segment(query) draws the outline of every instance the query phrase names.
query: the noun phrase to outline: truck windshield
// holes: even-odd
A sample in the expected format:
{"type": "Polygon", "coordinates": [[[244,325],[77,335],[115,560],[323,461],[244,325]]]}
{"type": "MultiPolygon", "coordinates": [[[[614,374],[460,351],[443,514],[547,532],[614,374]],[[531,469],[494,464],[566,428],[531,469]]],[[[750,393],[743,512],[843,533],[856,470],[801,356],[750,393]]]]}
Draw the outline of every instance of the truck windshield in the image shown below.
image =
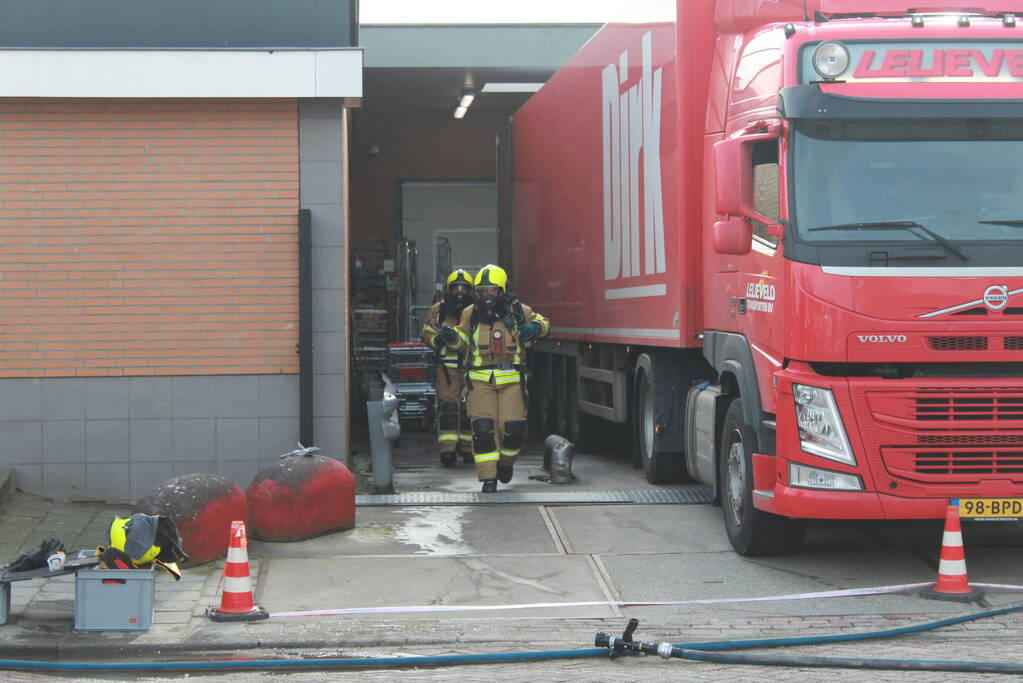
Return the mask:
{"type": "Polygon", "coordinates": [[[1023,120],[996,119],[833,120],[814,119],[797,121],[793,144],[794,219],[799,241],[821,245],[843,243],[945,243],[943,253],[964,262],[962,245],[992,246],[1000,241],[1023,246],[1023,138],[1023,120]]]}

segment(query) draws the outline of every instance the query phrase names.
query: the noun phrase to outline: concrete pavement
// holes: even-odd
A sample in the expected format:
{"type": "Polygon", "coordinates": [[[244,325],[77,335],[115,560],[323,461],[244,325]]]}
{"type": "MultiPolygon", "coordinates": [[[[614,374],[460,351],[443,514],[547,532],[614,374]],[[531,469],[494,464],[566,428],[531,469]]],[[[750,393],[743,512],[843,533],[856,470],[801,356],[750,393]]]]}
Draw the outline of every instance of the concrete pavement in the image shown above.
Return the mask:
{"type": "MultiPolygon", "coordinates": [[[[249,557],[257,601],[273,614],[310,610],[421,605],[475,606],[754,597],[931,581],[936,550],[926,536],[941,532],[930,522],[893,527],[880,542],[857,525],[812,527],[807,551],[795,557],[747,559],[732,554],[720,528],[720,509],[705,505],[504,505],[358,508],[355,529],[295,543],[249,543],[249,557]]],[[[0,658],[74,659],[110,656],[135,660],[209,656],[231,652],[317,656],[329,653],[394,655],[589,648],[596,630],[619,633],[630,616],[639,617],[641,639],[677,642],[803,635],[889,628],[1007,603],[1023,595],[993,591],[981,606],[924,601],[911,594],[813,600],[619,608],[608,604],[462,612],[273,617],[268,621],[232,624],[214,623],[204,616],[207,605],[216,604],[222,561],[186,570],[181,582],[158,576],[154,624],[147,632],[77,632],[72,629],[74,584],[71,576],[13,583],[12,618],[0,630],[0,658]]],[[[0,508],[0,559],[7,561],[45,538],[58,537],[69,547],[90,547],[104,542],[108,520],[128,509],[93,503],[63,503],[14,492],[0,508]]],[[[848,656],[909,656],[934,659],[1023,659],[1020,618],[1012,614],[946,628],[932,634],[843,648],[848,656]]],[[[471,667],[483,681],[513,670],[525,680],[596,678],[654,680],[683,675],[665,667],[686,666],[686,675],[702,680],[755,678],[754,669],[701,664],[593,660],[587,663],[546,662],[501,669],[498,665],[471,667]]],[[[396,485],[403,490],[473,490],[476,485],[470,466],[440,469],[428,441],[411,436],[396,454],[396,485]]],[[[1004,527],[985,532],[990,537],[970,554],[971,567],[983,567],[982,582],[1020,584],[1018,543],[1012,543],[1014,530],[1004,527]]],[[[576,468],[581,489],[650,487],[622,458],[581,455],[576,468]]],[[[539,450],[533,448],[518,466],[513,490],[552,486],[526,477],[539,472],[539,450]]]]}

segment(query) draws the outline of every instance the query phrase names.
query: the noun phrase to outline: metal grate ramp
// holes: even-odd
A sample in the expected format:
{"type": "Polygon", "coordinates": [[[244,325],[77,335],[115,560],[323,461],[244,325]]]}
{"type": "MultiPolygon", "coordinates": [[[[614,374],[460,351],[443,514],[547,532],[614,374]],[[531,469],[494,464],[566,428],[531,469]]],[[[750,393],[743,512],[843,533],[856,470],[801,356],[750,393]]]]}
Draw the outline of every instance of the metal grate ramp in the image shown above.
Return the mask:
{"type": "Polygon", "coordinates": [[[705,487],[694,487],[681,489],[614,491],[571,491],[555,490],[536,492],[501,491],[485,494],[478,492],[411,492],[395,494],[369,494],[356,496],[356,506],[407,506],[418,505],[429,506],[452,505],[503,504],[563,505],[578,504],[704,504],[712,502],[712,491],[705,487]]]}

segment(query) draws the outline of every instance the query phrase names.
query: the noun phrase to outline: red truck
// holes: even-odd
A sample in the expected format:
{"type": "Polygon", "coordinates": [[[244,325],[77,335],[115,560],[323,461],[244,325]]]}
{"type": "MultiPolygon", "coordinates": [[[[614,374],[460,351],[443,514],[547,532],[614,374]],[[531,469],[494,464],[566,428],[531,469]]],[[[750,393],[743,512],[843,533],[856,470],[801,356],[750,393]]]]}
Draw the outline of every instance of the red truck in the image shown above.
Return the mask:
{"type": "Polygon", "coordinates": [[[532,354],[531,385],[538,413],[573,440],[604,438],[612,424],[631,428],[635,460],[655,484],[688,477],[713,487],[733,549],[745,555],[793,552],[801,546],[806,519],[941,519],[950,499],[961,499],[961,515],[985,517],[1020,516],[1023,501],[1023,88],[1023,1],[1011,0],[678,0],[674,22],[606,26],[516,112],[498,151],[503,261],[513,267],[513,290],[552,320],[553,332],[532,354]]]}

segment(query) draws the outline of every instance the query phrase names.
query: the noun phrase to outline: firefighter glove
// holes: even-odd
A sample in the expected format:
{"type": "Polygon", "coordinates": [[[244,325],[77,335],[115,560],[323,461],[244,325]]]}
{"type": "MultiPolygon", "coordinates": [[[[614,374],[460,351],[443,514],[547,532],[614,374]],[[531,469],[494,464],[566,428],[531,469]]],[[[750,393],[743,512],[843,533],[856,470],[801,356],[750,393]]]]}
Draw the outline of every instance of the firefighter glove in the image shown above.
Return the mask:
{"type": "Polygon", "coordinates": [[[39,544],[36,548],[21,555],[8,565],[7,569],[12,572],[19,572],[42,568],[47,566],[47,558],[52,554],[64,549],[63,543],[56,539],[46,539],[39,544]]]}
{"type": "Polygon", "coordinates": [[[534,322],[526,322],[518,325],[519,340],[522,342],[526,342],[534,339],[539,336],[541,329],[540,323],[534,322]]]}
{"type": "Polygon", "coordinates": [[[443,326],[437,333],[436,338],[439,342],[445,345],[452,346],[456,344],[458,339],[457,333],[451,326],[443,326]]]}

